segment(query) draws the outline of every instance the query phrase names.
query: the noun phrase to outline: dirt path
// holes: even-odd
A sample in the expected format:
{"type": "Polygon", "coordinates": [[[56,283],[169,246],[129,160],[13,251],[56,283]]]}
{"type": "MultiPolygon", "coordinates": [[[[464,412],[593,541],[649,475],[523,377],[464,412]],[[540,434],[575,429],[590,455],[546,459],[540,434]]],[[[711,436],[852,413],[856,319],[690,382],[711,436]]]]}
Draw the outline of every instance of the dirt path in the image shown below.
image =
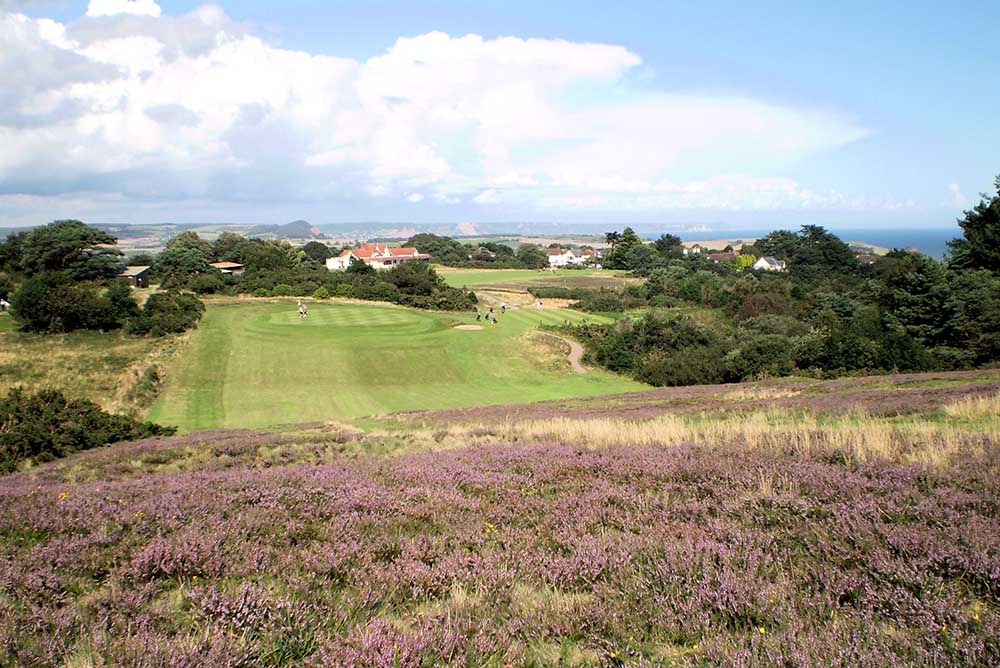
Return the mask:
{"type": "Polygon", "coordinates": [[[578,343],[569,339],[546,332],[539,332],[539,333],[559,340],[569,345],[570,349],[568,360],[573,370],[577,374],[584,374],[588,371],[582,365],[580,361],[584,352],[582,346],[578,343]]]}

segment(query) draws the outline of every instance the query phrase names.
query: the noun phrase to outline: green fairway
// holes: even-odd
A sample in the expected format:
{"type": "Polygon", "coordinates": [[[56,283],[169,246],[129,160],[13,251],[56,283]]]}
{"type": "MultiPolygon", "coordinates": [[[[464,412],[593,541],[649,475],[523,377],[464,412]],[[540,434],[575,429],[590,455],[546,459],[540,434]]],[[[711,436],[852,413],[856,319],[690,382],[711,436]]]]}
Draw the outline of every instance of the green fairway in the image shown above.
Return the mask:
{"type": "Polygon", "coordinates": [[[590,287],[609,286],[623,281],[628,272],[594,269],[558,269],[554,271],[529,269],[449,269],[440,267],[436,269],[448,285],[455,287],[466,287],[471,288],[502,284],[526,286],[535,285],[552,285],[590,287]]]}
{"type": "Polygon", "coordinates": [[[299,320],[294,301],[210,305],[184,354],[169,371],[166,386],[149,419],[186,430],[222,427],[263,427],[286,423],[336,420],[398,410],[471,406],[585,396],[645,389],[644,385],[597,369],[581,375],[539,363],[537,347],[529,343],[529,331],[540,323],[557,324],[567,321],[607,321],[592,315],[562,309],[513,311],[499,317],[501,322],[478,331],[456,330],[454,324],[474,324],[475,315],[422,311],[387,305],[334,302],[310,305],[309,319],[299,320]]]}
{"type": "Polygon", "coordinates": [[[12,330],[16,327],[16,323],[13,318],[9,313],[0,313],[0,332],[12,330]]]}

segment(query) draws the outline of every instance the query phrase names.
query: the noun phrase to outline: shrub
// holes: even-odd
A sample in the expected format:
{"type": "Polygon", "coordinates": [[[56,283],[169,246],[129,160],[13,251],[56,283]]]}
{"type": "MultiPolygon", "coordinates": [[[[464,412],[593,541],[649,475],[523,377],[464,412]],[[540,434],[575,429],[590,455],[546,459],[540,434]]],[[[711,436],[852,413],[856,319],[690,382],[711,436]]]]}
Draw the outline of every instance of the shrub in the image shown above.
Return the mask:
{"type": "Polygon", "coordinates": [[[26,461],[37,463],[47,461],[83,450],[121,441],[173,434],[175,429],[104,412],[94,403],[84,400],[69,400],[58,391],[43,390],[34,395],[26,395],[21,388],[14,388],[0,403],[0,422],[4,427],[0,434],[0,472],[10,472],[26,461]]]}
{"type": "Polygon", "coordinates": [[[257,289],[252,292],[253,296],[258,298],[265,297],[270,297],[271,291],[266,288],[257,288],[257,289]]]}
{"type": "Polygon", "coordinates": [[[330,292],[325,286],[321,286],[315,290],[312,295],[314,299],[323,300],[330,298],[330,292]]]}
{"type": "Polygon", "coordinates": [[[792,358],[792,340],[785,336],[770,334],[753,336],[741,342],[738,348],[729,352],[724,358],[724,365],[730,379],[740,381],[768,377],[789,375],[794,369],[792,358]]]}
{"type": "Polygon", "coordinates": [[[634,375],[636,379],[654,386],[678,386],[720,383],[724,381],[726,369],[722,359],[726,351],[720,346],[706,346],[696,345],[673,351],[657,351],[643,359],[634,375]]]}
{"type": "Polygon", "coordinates": [[[128,331],[137,334],[151,334],[155,336],[161,336],[168,333],[180,333],[194,326],[200,319],[205,309],[204,304],[195,294],[174,291],[156,292],[148,298],[140,316],[129,321],[128,331]]]}
{"type": "Polygon", "coordinates": [[[191,291],[200,294],[215,294],[223,291],[225,287],[225,282],[221,274],[213,272],[214,273],[204,273],[195,275],[188,281],[187,286],[191,291]]]}
{"type": "Polygon", "coordinates": [[[341,284],[336,286],[335,294],[337,297],[344,298],[353,298],[355,295],[354,287],[349,284],[341,284]]]}
{"type": "Polygon", "coordinates": [[[276,285],[271,291],[271,296],[279,297],[280,296],[292,296],[295,292],[295,288],[288,284],[281,283],[276,285]]]}
{"type": "Polygon", "coordinates": [[[108,330],[120,328],[128,317],[133,316],[137,308],[127,284],[123,281],[113,280],[106,290],[98,283],[72,281],[65,273],[42,273],[26,279],[12,297],[12,312],[24,330],[38,332],[65,332],[81,329],[108,330]]]}

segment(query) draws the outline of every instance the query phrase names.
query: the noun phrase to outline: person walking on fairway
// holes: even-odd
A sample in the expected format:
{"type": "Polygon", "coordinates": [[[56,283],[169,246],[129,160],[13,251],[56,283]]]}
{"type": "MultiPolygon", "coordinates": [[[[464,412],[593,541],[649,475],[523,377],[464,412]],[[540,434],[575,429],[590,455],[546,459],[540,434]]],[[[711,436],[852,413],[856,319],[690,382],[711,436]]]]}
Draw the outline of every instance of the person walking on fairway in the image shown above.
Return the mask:
{"type": "Polygon", "coordinates": [[[476,321],[479,322],[480,322],[482,318],[482,314],[477,310],[476,321]]]}
{"type": "Polygon", "coordinates": [[[507,307],[506,303],[505,302],[501,304],[501,313],[504,314],[506,313],[507,307]]]}

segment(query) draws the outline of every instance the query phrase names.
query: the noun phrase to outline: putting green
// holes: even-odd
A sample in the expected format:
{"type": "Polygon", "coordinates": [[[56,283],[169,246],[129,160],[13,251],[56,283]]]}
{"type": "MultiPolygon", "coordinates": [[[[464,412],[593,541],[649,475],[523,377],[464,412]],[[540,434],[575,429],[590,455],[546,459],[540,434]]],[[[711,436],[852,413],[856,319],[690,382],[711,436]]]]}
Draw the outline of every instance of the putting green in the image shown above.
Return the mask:
{"type": "Polygon", "coordinates": [[[149,419],[188,430],[225,427],[265,427],[277,424],[344,419],[399,410],[472,406],[594,395],[639,390],[647,386],[597,369],[580,376],[569,370],[541,369],[526,335],[540,323],[557,324],[567,321],[607,321],[599,317],[565,309],[512,311],[499,316],[500,323],[474,331],[454,329],[457,324],[475,324],[475,315],[414,310],[389,305],[348,302],[311,303],[308,320],[299,320],[294,301],[210,305],[184,354],[168,372],[166,386],[152,409],[149,419]]]}

